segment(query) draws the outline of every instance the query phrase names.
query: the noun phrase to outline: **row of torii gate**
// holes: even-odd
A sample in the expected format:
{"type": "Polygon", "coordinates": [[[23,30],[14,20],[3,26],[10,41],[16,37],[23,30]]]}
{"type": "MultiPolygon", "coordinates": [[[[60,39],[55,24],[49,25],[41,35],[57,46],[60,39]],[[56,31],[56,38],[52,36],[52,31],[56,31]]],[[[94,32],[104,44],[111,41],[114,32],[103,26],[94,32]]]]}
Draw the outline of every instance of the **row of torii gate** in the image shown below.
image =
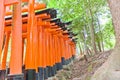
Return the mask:
{"type": "Polygon", "coordinates": [[[69,64],[74,57],[75,55],[75,45],[76,39],[72,37],[77,35],[70,32],[66,27],[72,23],[70,22],[63,23],[59,18],[56,18],[56,14],[57,14],[56,10],[52,8],[46,8],[46,5],[42,3],[35,3],[35,0],[1,0],[0,3],[0,80],[44,80],[55,75],[57,71],[62,69],[63,65],[65,65],[69,64]],[[9,42],[11,42],[11,45],[10,59],[7,63],[8,51],[9,42]],[[21,7],[22,2],[28,2],[28,6],[26,7],[21,7]],[[13,5],[13,9],[11,11],[10,6],[13,5]]]}

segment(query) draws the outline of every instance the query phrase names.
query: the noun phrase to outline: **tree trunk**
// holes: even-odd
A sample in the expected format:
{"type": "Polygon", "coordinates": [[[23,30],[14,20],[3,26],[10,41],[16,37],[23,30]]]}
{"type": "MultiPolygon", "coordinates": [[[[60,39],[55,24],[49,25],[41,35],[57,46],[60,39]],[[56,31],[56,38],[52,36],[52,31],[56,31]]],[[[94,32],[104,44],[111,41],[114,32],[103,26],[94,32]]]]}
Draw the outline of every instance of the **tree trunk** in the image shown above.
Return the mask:
{"type": "MultiPolygon", "coordinates": [[[[94,19],[92,9],[90,0],[84,0],[84,8],[86,12],[86,14],[84,15],[88,16],[89,15],[91,19],[90,18],[91,22],[90,20],[90,26],[88,21],[87,26],[89,25],[90,33],[91,38],[91,42],[92,50],[93,54],[97,53],[97,50],[95,40],[95,36],[94,23],[94,19]]],[[[88,18],[88,17],[87,16],[87,18],[88,18]]]]}
{"type": "Polygon", "coordinates": [[[104,51],[104,47],[103,40],[103,34],[101,30],[101,27],[100,22],[98,18],[98,14],[97,16],[97,19],[98,25],[100,32],[100,41],[101,51],[105,52],[104,51]]]}
{"type": "Polygon", "coordinates": [[[88,0],[88,9],[90,13],[91,19],[91,21],[90,31],[91,35],[91,41],[94,52],[94,54],[98,52],[97,51],[95,40],[95,35],[94,24],[94,20],[91,8],[91,7],[90,3],[91,5],[90,0],[88,0]]]}
{"type": "Polygon", "coordinates": [[[112,53],[109,57],[107,61],[97,70],[91,79],[92,80],[120,80],[120,0],[108,0],[108,1],[112,15],[115,32],[116,40],[116,45],[112,53]]]}
{"type": "Polygon", "coordinates": [[[113,23],[115,31],[116,41],[116,42],[119,47],[120,43],[120,1],[118,0],[108,0],[109,5],[113,19],[113,23]]]}
{"type": "Polygon", "coordinates": [[[87,63],[88,60],[86,55],[88,55],[88,53],[86,41],[86,35],[85,37],[86,33],[85,26],[84,28],[83,36],[84,40],[84,58],[87,63]]]}
{"type": "Polygon", "coordinates": [[[79,47],[80,55],[83,55],[83,52],[81,46],[81,42],[79,42],[79,47]]]}
{"type": "Polygon", "coordinates": [[[99,37],[99,34],[96,34],[96,42],[99,52],[102,52],[101,46],[101,42],[99,41],[101,41],[99,37]]]}

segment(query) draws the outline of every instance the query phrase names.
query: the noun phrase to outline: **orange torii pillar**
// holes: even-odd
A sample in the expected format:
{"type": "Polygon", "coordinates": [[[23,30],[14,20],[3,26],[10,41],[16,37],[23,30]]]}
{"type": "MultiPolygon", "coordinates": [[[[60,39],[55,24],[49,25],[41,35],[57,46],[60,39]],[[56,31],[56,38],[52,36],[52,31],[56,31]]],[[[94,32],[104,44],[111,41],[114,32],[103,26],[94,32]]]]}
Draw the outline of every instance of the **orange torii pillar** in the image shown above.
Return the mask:
{"type": "Polygon", "coordinates": [[[51,38],[52,42],[51,45],[52,55],[51,53],[52,58],[51,56],[53,62],[53,66],[52,71],[53,71],[52,76],[54,73],[55,75],[57,71],[56,66],[56,50],[55,45],[56,47],[55,42],[54,33],[52,32],[51,31],[52,35],[51,33],[51,38]]]}
{"type": "Polygon", "coordinates": [[[68,39],[68,34],[64,34],[65,30],[61,36],[61,43],[63,43],[61,47],[62,51],[61,55],[62,53],[62,58],[61,58],[63,66],[64,65],[66,65],[66,61],[67,63],[66,58],[67,57],[66,52],[67,48],[66,47],[66,39],[68,39]]]}
{"type": "Polygon", "coordinates": [[[75,59],[76,49],[76,45],[74,41],[72,41],[72,59],[74,60],[75,59]]]}
{"type": "Polygon", "coordinates": [[[66,53],[67,61],[66,59],[68,65],[70,62],[70,56],[69,43],[69,38],[67,38],[66,41],[66,53]]]}
{"type": "MultiPolygon", "coordinates": [[[[51,76],[54,76],[55,75],[57,70],[56,67],[55,56],[56,58],[55,53],[56,53],[55,48],[55,44],[54,46],[55,42],[54,43],[55,40],[53,35],[57,32],[55,31],[51,31],[50,39],[50,43],[51,55],[50,53],[51,59],[51,76]]],[[[53,27],[53,26],[52,25],[52,27],[53,27]]]]}
{"type": "Polygon", "coordinates": [[[52,64],[53,64],[52,69],[51,72],[52,70],[52,75],[56,74],[56,71],[62,69],[61,58],[62,54],[61,56],[61,51],[60,47],[61,49],[60,44],[59,35],[61,32],[61,27],[60,29],[57,25],[55,32],[53,28],[53,31],[51,32],[52,34],[52,42],[51,46],[52,50],[51,49],[52,53],[51,55],[52,57],[52,64]],[[58,48],[59,46],[59,50],[58,48]],[[59,42],[59,43],[58,44],[58,42],[59,42]]]}
{"type": "Polygon", "coordinates": [[[44,31],[44,46],[43,44],[44,49],[43,49],[44,51],[43,55],[44,53],[44,60],[46,63],[46,65],[44,69],[44,79],[47,79],[48,77],[48,66],[50,66],[50,57],[49,59],[50,55],[49,42],[50,44],[49,39],[49,34],[46,30],[45,28],[44,31]]]}
{"type": "Polygon", "coordinates": [[[64,52],[63,55],[64,55],[63,60],[62,60],[64,65],[70,63],[72,59],[74,59],[75,54],[74,50],[75,52],[75,42],[74,44],[73,39],[70,38],[68,34],[68,32],[64,32],[63,35],[64,35],[63,38],[64,39],[63,42],[64,43],[63,48],[67,48],[62,52],[64,52]],[[71,47],[72,47],[72,48],[71,49],[71,47]],[[73,47],[74,47],[74,48],[73,49],[73,47]]]}
{"type": "MultiPolygon", "coordinates": [[[[35,64],[34,65],[36,66],[34,67],[36,71],[36,78],[38,80],[40,78],[38,77],[38,64],[39,62],[38,62],[39,61],[38,58],[41,59],[38,53],[38,28],[40,28],[38,27],[40,24],[38,24],[39,23],[39,21],[37,22],[37,26],[36,26],[36,22],[34,28],[32,30],[35,30],[33,31],[33,42],[34,42],[34,45],[32,49],[35,50],[33,51],[34,52],[34,56],[33,57],[35,56],[35,64]]],[[[25,61],[23,65],[24,65],[23,68],[24,69],[24,66],[28,65],[28,61],[27,60],[29,59],[29,56],[27,56],[28,54],[26,54],[26,56],[25,56],[25,61]],[[28,59],[26,60],[26,59],[28,59]]],[[[24,29],[23,38],[26,38],[27,34],[25,33],[26,31],[24,29]]],[[[41,14],[40,16],[41,16],[41,18],[47,17],[45,15],[41,14]],[[43,16],[43,17],[42,16],[43,16]]],[[[27,74],[26,76],[25,79],[27,79],[27,74]]],[[[23,26],[26,27],[26,26],[23,26]]],[[[23,71],[24,72],[24,70],[23,71]]],[[[41,49],[41,48],[40,49],[41,49]]],[[[40,50],[41,51],[41,50],[40,50]]]]}
{"type": "Polygon", "coordinates": [[[67,49],[67,55],[68,55],[67,57],[68,65],[71,61],[73,56],[72,53],[71,49],[72,51],[70,43],[72,42],[72,39],[69,38],[66,42],[67,47],[66,45],[67,49]]]}
{"type": "Polygon", "coordinates": [[[44,77],[48,78],[46,77],[52,77],[48,74],[50,74],[50,72],[48,72],[50,68],[51,64],[50,53],[51,55],[50,44],[50,34],[47,30],[46,28],[45,31],[45,36],[44,34],[45,38],[45,44],[46,48],[45,46],[46,59],[46,65],[47,73],[44,75],[48,75],[44,77]]]}
{"type": "Polygon", "coordinates": [[[0,78],[1,80],[5,80],[5,76],[6,70],[7,66],[6,68],[6,63],[8,50],[8,46],[9,42],[10,34],[9,32],[5,32],[5,40],[4,49],[3,47],[4,54],[2,59],[1,68],[3,72],[3,74],[1,73],[2,76],[0,78]]]}
{"type": "Polygon", "coordinates": [[[48,51],[50,51],[49,48],[49,38],[47,30],[46,32],[46,27],[44,30],[44,35],[43,48],[44,52],[43,50],[44,54],[43,52],[44,58],[44,60],[43,60],[45,64],[44,73],[44,79],[47,79],[48,77],[48,67],[50,62],[49,59],[50,55],[49,57],[50,52],[48,51]]]}
{"type": "Polygon", "coordinates": [[[63,68],[62,61],[62,45],[63,43],[61,41],[61,36],[63,31],[59,31],[61,32],[58,32],[57,37],[58,41],[57,39],[58,50],[57,48],[58,52],[58,57],[59,55],[58,60],[57,64],[56,62],[57,70],[61,70],[63,68]]]}
{"type": "Polygon", "coordinates": [[[61,36],[62,38],[61,39],[62,45],[62,49],[61,47],[62,51],[62,64],[65,65],[66,64],[65,61],[66,63],[65,56],[65,49],[66,51],[65,47],[65,43],[63,35],[61,36]]]}
{"type": "MultiPolygon", "coordinates": [[[[47,26],[49,27],[45,28],[45,41],[46,49],[45,47],[46,55],[46,62],[47,66],[46,67],[48,73],[44,74],[47,75],[48,75],[48,77],[54,76],[55,74],[55,70],[53,70],[54,68],[53,69],[54,65],[53,61],[54,57],[51,56],[55,56],[53,54],[52,48],[54,48],[50,45],[53,45],[52,42],[51,34],[49,30],[53,31],[51,30],[55,31],[51,28],[53,27],[55,27],[51,25],[53,24],[49,25],[47,26]]],[[[47,77],[46,75],[45,77],[47,77]]]]}
{"type": "Polygon", "coordinates": [[[67,61],[66,59],[68,65],[70,61],[69,58],[70,60],[69,55],[70,54],[69,47],[69,42],[68,44],[69,38],[67,37],[65,44],[66,42],[66,55],[67,61]]]}
{"type": "Polygon", "coordinates": [[[51,28],[56,26],[49,26],[51,27],[45,30],[46,31],[46,35],[47,39],[46,38],[47,42],[47,44],[48,48],[47,46],[48,53],[47,51],[48,56],[47,59],[48,57],[47,62],[48,76],[49,77],[53,76],[57,73],[55,71],[55,67],[54,64],[55,66],[54,60],[55,56],[54,55],[54,51],[53,40],[52,42],[53,39],[52,32],[57,30],[59,29],[53,29],[51,28]]]}
{"type": "Polygon", "coordinates": [[[60,50],[59,43],[59,39],[57,35],[54,35],[54,39],[55,51],[56,62],[56,66],[57,70],[63,69],[62,68],[61,57],[60,53],[61,55],[60,50]]]}
{"type": "Polygon", "coordinates": [[[44,59],[43,56],[43,51],[44,53],[43,48],[43,43],[44,39],[43,36],[44,38],[43,33],[44,35],[43,30],[44,30],[43,26],[39,26],[39,40],[38,38],[39,42],[39,58],[38,62],[39,60],[38,64],[39,78],[40,80],[44,80],[44,66],[45,68],[43,60],[44,59]]]}
{"type": "MultiPolygon", "coordinates": [[[[64,43],[63,44],[61,39],[62,33],[63,31],[60,31],[57,34],[56,38],[57,38],[57,41],[55,39],[56,42],[55,45],[57,45],[57,47],[59,47],[59,48],[56,48],[57,51],[59,51],[55,53],[58,54],[56,55],[57,58],[56,58],[56,68],[57,68],[57,70],[59,70],[62,69],[62,52],[63,52],[62,47],[64,43]],[[57,56],[57,55],[59,55],[57,56]]],[[[54,36],[55,37],[55,36],[54,36]]],[[[64,48],[65,49],[65,48],[64,48]]]]}
{"type": "Polygon", "coordinates": [[[64,47],[63,45],[64,49],[64,54],[63,52],[65,60],[65,65],[69,64],[68,63],[68,49],[67,45],[68,47],[67,42],[68,38],[68,34],[63,34],[64,36],[63,35],[64,43],[64,47]]]}
{"type": "MultiPolygon", "coordinates": [[[[40,34],[38,35],[38,32],[37,32],[39,29],[39,27],[45,27],[43,26],[47,24],[48,23],[41,21],[40,21],[36,19],[34,20],[38,22],[37,23],[35,22],[36,23],[32,26],[29,25],[29,27],[34,27],[30,29],[30,33],[33,35],[27,34],[30,36],[31,36],[31,42],[28,41],[30,38],[28,37],[27,43],[27,47],[26,60],[25,64],[27,72],[26,70],[26,80],[30,80],[29,79],[31,80],[31,78],[35,79],[35,71],[39,73],[39,78],[38,79],[42,77],[45,78],[43,77],[47,75],[42,75],[44,74],[42,70],[41,72],[39,69],[39,67],[41,63],[39,64],[38,65],[40,58],[41,60],[41,56],[38,60],[38,58],[40,55],[39,56],[38,51],[40,51],[41,49],[39,50],[35,47],[39,47],[38,46],[40,47],[41,46],[42,49],[42,54],[43,54],[42,57],[42,64],[43,62],[42,67],[44,68],[44,72],[45,72],[46,64],[46,60],[45,49],[44,51],[45,47],[45,43],[44,45],[45,41],[46,40],[43,40],[42,41],[41,45],[38,44],[40,44],[40,43],[39,39],[41,39],[37,37],[40,36],[42,36],[42,40],[43,39],[44,39],[44,28],[42,34],[43,35],[40,34]],[[28,51],[32,51],[32,53],[30,52],[28,51]],[[30,50],[31,47],[32,50],[30,50]],[[32,64],[31,62],[32,59],[32,64]],[[32,39],[33,37],[34,39],[32,39]],[[31,57],[31,61],[30,59],[31,57]],[[36,27],[38,28],[35,28],[36,27]],[[34,35],[35,34],[37,35],[34,35]],[[32,41],[33,40],[33,43],[32,41]],[[37,41],[34,41],[35,40],[37,41]],[[33,45],[35,46],[32,46],[33,45]],[[41,73],[43,74],[40,74],[41,73]]],[[[38,77],[38,74],[37,75],[38,77]]]]}
{"type": "Polygon", "coordinates": [[[70,45],[72,40],[69,38],[68,42],[68,46],[69,56],[68,55],[69,59],[69,64],[72,60],[72,52],[71,45],[70,45]]]}
{"type": "Polygon", "coordinates": [[[35,21],[37,21],[35,17],[34,6],[34,0],[29,0],[28,5],[29,5],[28,9],[29,7],[28,12],[28,19],[27,34],[27,48],[26,55],[25,66],[26,72],[25,73],[26,79],[24,80],[36,80],[36,73],[35,60],[36,62],[35,58],[35,54],[38,54],[36,53],[35,52],[35,48],[33,47],[37,46],[36,43],[38,44],[37,41],[34,43],[34,39],[38,38],[33,34],[35,34],[35,30],[34,30],[37,26],[37,22],[35,21]]]}
{"type": "MultiPolygon", "coordinates": [[[[2,76],[1,75],[5,74],[4,75],[6,74],[4,73],[5,71],[1,69],[1,62],[2,64],[1,59],[3,59],[2,56],[2,50],[3,42],[4,28],[4,23],[5,19],[4,21],[5,14],[5,10],[6,6],[18,3],[18,0],[1,0],[0,3],[0,8],[1,6],[0,12],[0,79],[3,80],[5,80],[1,78],[2,76]]],[[[4,55],[4,54],[3,53],[3,55],[4,55]]]]}
{"type": "MultiPolygon", "coordinates": [[[[36,44],[38,44],[38,43],[36,43],[37,42],[36,40],[38,40],[38,39],[36,39],[37,38],[37,34],[39,33],[37,32],[37,27],[34,26],[34,28],[33,28],[34,31],[33,31],[33,36],[34,36],[33,42],[35,42],[34,44],[34,51],[33,51],[35,54],[34,56],[37,56],[35,57],[35,68],[36,68],[36,73],[38,68],[38,62],[37,61],[38,61],[37,59],[39,58],[36,58],[36,57],[38,57],[38,54],[37,54],[38,53],[36,49],[37,49],[37,45],[36,44]],[[36,36],[36,37],[35,36],[36,36]]],[[[26,34],[26,27],[27,25],[26,24],[23,24],[23,40],[24,40],[24,38],[26,38],[27,34],[26,34]]],[[[5,31],[8,31],[11,32],[10,29],[12,27],[10,26],[8,28],[6,26],[5,31]]],[[[43,15],[43,19],[46,15],[41,14],[41,19],[43,15]]],[[[27,64],[28,65],[28,62],[27,61],[26,62],[24,62],[25,64],[22,65],[26,65],[27,64]]],[[[28,59],[29,60],[29,56],[26,56],[26,59],[28,59]],[[27,57],[28,57],[28,58],[27,57]]],[[[37,25],[40,25],[40,24],[37,24],[37,25]]],[[[23,50],[22,51],[23,52],[23,50]]],[[[35,25],[36,25],[36,24],[35,25]]],[[[23,44],[23,43],[22,44],[23,44]]],[[[23,45],[22,45],[23,46],[23,45]]],[[[23,55],[23,54],[22,54],[23,55]]]]}
{"type": "Polygon", "coordinates": [[[72,46],[73,48],[72,39],[69,43],[70,49],[70,55],[72,61],[73,55],[73,50],[72,46]]]}
{"type": "Polygon", "coordinates": [[[4,31],[4,25],[5,19],[4,21],[5,13],[5,0],[1,0],[0,3],[0,8],[1,6],[0,13],[0,78],[2,78],[2,74],[4,74],[1,68],[1,64],[2,52],[3,41],[4,31]]]}
{"type": "Polygon", "coordinates": [[[50,46],[49,41],[49,36],[47,35],[49,35],[46,31],[46,29],[50,27],[50,23],[48,20],[47,22],[43,21],[43,23],[38,23],[42,25],[40,26],[39,27],[39,31],[40,29],[39,36],[39,49],[40,47],[39,52],[40,57],[39,60],[39,69],[38,67],[39,71],[39,78],[42,80],[47,79],[48,78],[47,73],[48,75],[47,70],[48,72],[48,67],[50,64],[50,60],[49,62],[50,58],[48,55],[51,53],[47,50],[50,50],[49,44],[50,46]],[[46,44],[48,44],[47,48],[46,45],[46,44]],[[44,25],[42,24],[45,23],[44,25]]]}
{"type": "Polygon", "coordinates": [[[52,71],[53,71],[52,75],[56,74],[57,72],[56,59],[56,51],[57,53],[55,46],[56,46],[55,42],[56,43],[55,41],[54,34],[53,32],[51,36],[52,43],[51,44],[52,52],[51,56],[52,56],[53,66],[52,71]],[[52,54],[53,54],[54,55],[52,55],[52,54]]]}
{"type": "Polygon", "coordinates": [[[70,58],[71,62],[72,60],[73,52],[72,54],[73,50],[72,52],[72,47],[71,43],[72,41],[69,42],[69,44],[70,54],[70,58]]]}
{"type": "MultiPolygon", "coordinates": [[[[48,62],[49,58],[48,60],[49,56],[46,54],[49,54],[49,50],[48,52],[49,49],[49,46],[46,47],[47,42],[46,44],[47,41],[49,44],[49,39],[48,41],[49,37],[46,37],[48,34],[47,35],[45,30],[50,27],[50,22],[46,21],[48,22],[45,21],[43,21],[40,19],[38,20],[39,28],[39,58],[40,56],[38,66],[39,76],[40,80],[43,80],[48,78],[47,74],[48,68],[47,68],[49,61],[48,62]]],[[[49,14],[47,18],[50,18],[49,14]]]]}
{"type": "Polygon", "coordinates": [[[61,57],[62,65],[65,65],[65,55],[64,50],[65,52],[64,44],[65,46],[63,37],[64,35],[62,33],[59,35],[60,39],[61,49],[61,57]]]}
{"type": "MultiPolygon", "coordinates": [[[[63,52],[66,50],[64,40],[64,36],[66,36],[62,34],[60,35],[61,43],[62,43],[61,46],[61,52],[62,58],[61,56],[62,65],[63,65],[67,64],[64,62],[66,62],[65,58],[65,54],[67,53],[63,52]]],[[[63,33],[64,33],[64,32],[63,31],[63,33]]]]}
{"type": "Polygon", "coordinates": [[[45,38],[44,33],[45,35],[44,31],[44,27],[45,29],[48,24],[49,26],[49,22],[47,23],[46,21],[42,21],[42,19],[50,18],[50,15],[48,15],[45,13],[39,15],[43,16],[39,18],[37,15],[36,17],[38,17],[37,20],[37,27],[38,31],[37,29],[38,33],[37,31],[38,43],[38,51],[36,55],[37,56],[38,56],[36,60],[36,64],[35,62],[36,66],[36,69],[38,74],[36,75],[38,79],[43,80],[43,79],[47,79],[48,77],[48,76],[44,74],[46,73],[47,75],[47,71],[45,67],[46,65],[46,59],[45,61],[46,57],[45,58],[46,54],[45,52],[47,51],[44,50],[46,46],[45,47],[45,43],[44,43],[46,39],[45,38]],[[40,71],[39,67],[40,69],[40,65],[42,69],[43,68],[44,69],[40,71]]]}
{"type": "Polygon", "coordinates": [[[49,35],[49,40],[50,44],[49,42],[50,55],[50,65],[48,67],[48,73],[49,71],[48,76],[50,77],[55,75],[56,73],[55,65],[54,60],[55,56],[54,49],[53,36],[50,32],[49,35]]]}
{"type": "Polygon", "coordinates": [[[12,46],[11,50],[10,65],[10,74],[8,76],[8,80],[23,80],[22,67],[22,23],[21,8],[21,2],[22,4],[21,0],[18,0],[18,4],[15,4],[13,7],[13,20],[12,35],[12,46]]]}
{"type": "Polygon", "coordinates": [[[76,51],[75,43],[74,39],[72,39],[67,42],[69,42],[70,54],[70,59],[73,60],[74,60],[76,51]]]}
{"type": "Polygon", "coordinates": [[[47,70],[46,66],[47,68],[47,64],[46,57],[47,59],[46,55],[47,57],[46,53],[47,55],[46,50],[46,39],[45,34],[46,36],[45,29],[45,28],[49,27],[50,23],[50,22],[43,21],[40,19],[39,18],[38,24],[41,24],[37,27],[39,27],[39,58],[40,56],[39,60],[38,67],[39,76],[40,80],[43,80],[48,78],[47,74],[47,70]]]}
{"type": "Polygon", "coordinates": [[[39,74],[39,78],[42,80],[43,80],[48,78],[48,74],[47,70],[48,72],[47,65],[48,61],[47,61],[49,56],[46,54],[50,53],[46,50],[48,50],[47,42],[48,40],[46,39],[48,39],[45,29],[51,26],[49,26],[50,24],[50,22],[46,22],[44,21],[42,25],[42,22],[40,27],[39,25],[39,31],[40,29],[39,36],[39,48],[42,48],[39,50],[39,54],[41,58],[42,56],[41,60],[39,57],[39,68],[38,66],[39,74]],[[41,39],[41,40],[40,41],[40,39],[41,39]],[[40,52],[40,50],[41,50],[41,51],[40,52]],[[40,62],[41,62],[41,63],[40,64],[40,62]]]}
{"type": "Polygon", "coordinates": [[[51,73],[50,69],[51,63],[51,58],[50,53],[51,55],[50,43],[51,43],[50,40],[50,34],[47,30],[46,28],[45,32],[46,30],[46,46],[47,58],[47,68],[48,72],[47,70],[48,74],[47,73],[48,77],[51,77],[50,73],[51,73]]]}

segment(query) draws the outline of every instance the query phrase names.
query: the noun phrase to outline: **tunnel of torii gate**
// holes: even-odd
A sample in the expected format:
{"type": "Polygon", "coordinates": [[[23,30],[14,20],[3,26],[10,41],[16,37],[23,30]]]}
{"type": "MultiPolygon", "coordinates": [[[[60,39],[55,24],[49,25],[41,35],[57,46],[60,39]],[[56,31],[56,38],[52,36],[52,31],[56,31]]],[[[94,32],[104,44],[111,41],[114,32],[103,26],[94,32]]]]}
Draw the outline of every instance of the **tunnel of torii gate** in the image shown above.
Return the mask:
{"type": "Polygon", "coordinates": [[[34,0],[1,0],[0,3],[0,53],[0,80],[44,80],[55,75],[57,71],[62,69],[63,65],[67,65],[74,59],[75,55],[75,48],[76,38],[73,37],[77,35],[73,33],[72,33],[70,29],[67,28],[68,25],[71,25],[72,22],[62,22],[61,19],[57,18],[57,11],[53,8],[46,8],[46,5],[43,3],[37,3],[36,4],[34,0]],[[7,57],[9,56],[8,52],[9,44],[11,49],[10,54],[10,59],[11,60],[7,61],[7,57]],[[29,4],[24,7],[21,6],[22,2],[23,4],[25,2],[29,2],[27,3],[29,4]],[[12,4],[13,6],[12,11],[10,8],[12,4]],[[10,42],[11,44],[8,43],[10,42]]]}

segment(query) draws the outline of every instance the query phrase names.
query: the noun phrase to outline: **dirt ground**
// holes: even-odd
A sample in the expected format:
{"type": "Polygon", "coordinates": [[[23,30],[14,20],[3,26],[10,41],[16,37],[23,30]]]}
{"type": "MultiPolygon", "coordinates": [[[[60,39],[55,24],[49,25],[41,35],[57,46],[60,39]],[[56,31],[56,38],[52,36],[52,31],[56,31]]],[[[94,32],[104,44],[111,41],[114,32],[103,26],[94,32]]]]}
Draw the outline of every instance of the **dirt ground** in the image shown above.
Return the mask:
{"type": "Polygon", "coordinates": [[[56,74],[57,79],[52,79],[55,80],[90,80],[91,77],[94,73],[106,60],[111,53],[113,51],[111,50],[107,51],[104,52],[100,53],[99,53],[94,56],[90,57],[88,57],[88,61],[87,63],[84,59],[80,60],[82,59],[76,59],[73,63],[68,66],[65,66],[63,70],[59,71],[57,75],[56,74]]]}

